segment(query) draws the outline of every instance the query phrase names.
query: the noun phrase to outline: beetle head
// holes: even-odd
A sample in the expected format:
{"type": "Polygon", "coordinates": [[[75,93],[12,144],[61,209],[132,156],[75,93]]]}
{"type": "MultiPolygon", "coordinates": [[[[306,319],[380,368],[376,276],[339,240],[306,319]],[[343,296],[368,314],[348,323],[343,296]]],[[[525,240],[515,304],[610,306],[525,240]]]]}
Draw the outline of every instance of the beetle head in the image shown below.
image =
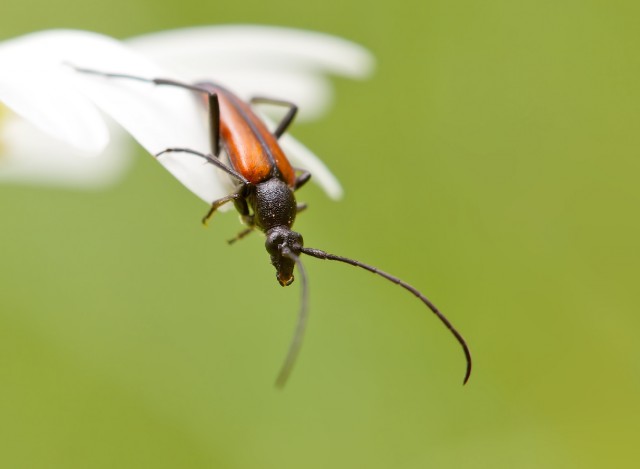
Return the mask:
{"type": "Polygon", "coordinates": [[[303,246],[303,239],[301,235],[285,226],[276,226],[266,232],[266,237],[265,246],[271,257],[271,264],[275,267],[277,280],[283,286],[290,285],[294,279],[293,271],[296,263],[294,259],[299,256],[303,246]],[[287,255],[289,253],[293,254],[293,256],[287,255]]]}

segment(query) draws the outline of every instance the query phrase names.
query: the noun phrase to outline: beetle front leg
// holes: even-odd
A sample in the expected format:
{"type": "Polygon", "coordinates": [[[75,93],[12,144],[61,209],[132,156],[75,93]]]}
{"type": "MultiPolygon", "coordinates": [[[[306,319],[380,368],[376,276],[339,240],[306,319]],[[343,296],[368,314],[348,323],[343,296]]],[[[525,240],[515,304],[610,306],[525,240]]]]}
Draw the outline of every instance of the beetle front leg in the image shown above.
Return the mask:
{"type": "Polygon", "coordinates": [[[254,231],[255,226],[254,217],[250,212],[248,204],[246,198],[242,197],[234,201],[234,204],[241,216],[242,223],[248,226],[248,228],[244,229],[233,238],[227,241],[230,245],[242,239],[254,231]]]}
{"type": "Polygon", "coordinates": [[[237,202],[237,200],[242,199],[244,200],[243,193],[244,188],[241,188],[241,190],[232,194],[216,200],[212,203],[210,208],[206,215],[202,219],[202,223],[206,226],[216,210],[223,205],[231,201],[237,202]]]}

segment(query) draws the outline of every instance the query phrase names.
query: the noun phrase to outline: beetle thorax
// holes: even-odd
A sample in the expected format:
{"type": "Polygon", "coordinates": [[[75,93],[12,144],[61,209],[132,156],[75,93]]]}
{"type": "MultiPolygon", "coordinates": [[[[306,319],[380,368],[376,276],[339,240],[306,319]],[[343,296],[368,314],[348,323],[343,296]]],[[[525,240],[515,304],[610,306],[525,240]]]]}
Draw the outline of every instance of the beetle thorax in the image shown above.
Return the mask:
{"type": "Polygon", "coordinates": [[[252,207],[254,214],[254,222],[257,227],[264,232],[266,232],[277,226],[291,227],[295,219],[297,209],[296,202],[293,192],[287,184],[279,179],[275,178],[271,178],[263,182],[256,184],[253,192],[249,198],[249,202],[252,207]]]}

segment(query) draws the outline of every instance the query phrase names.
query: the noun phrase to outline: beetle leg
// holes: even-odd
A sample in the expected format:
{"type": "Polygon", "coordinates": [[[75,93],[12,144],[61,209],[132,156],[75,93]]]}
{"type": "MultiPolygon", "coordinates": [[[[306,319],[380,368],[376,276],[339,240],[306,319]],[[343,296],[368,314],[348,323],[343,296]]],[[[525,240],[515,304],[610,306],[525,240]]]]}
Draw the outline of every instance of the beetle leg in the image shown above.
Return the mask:
{"type": "Polygon", "coordinates": [[[212,203],[210,208],[206,215],[202,219],[202,223],[206,226],[216,210],[223,205],[231,201],[236,201],[244,196],[240,192],[236,192],[222,198],[216,200],[212,203]]]}
{"type": "Polygon", "coordinates": [[[254,230],[255,225],[254,220],[254,216],[250,214],[249,207],[245,196],[244,196],[234,200],[234,204],[238,212],[240,213],[242,222],[248,226],[248,228],[244,229],[233,238],[228,240],[228,244],[232,244],[244,238],[254,230]]]}
{"type": "Polygon", "coordinates": [[[288,129],[291,124],[297,113],[298,109],[297,105],[288,101],[264,97],[254,97],[250,99],[251,104],[260,103],[271,104],[275,105],[284,106],[289,108],[285,116],[280,122],[276,128],[273,133],[277,139],[288,129]]]}
{"type": "Polygon", "coordinates": [[[78,72],[102,76],[109,78],[120,78],[151,83],[157,85],[164,85],[177,87],[200,93],[203,93],[207,95],[209,114],[209,131],[210,143],[213,155],[218,157],[221,149],[220,144],[220,115],[218,98],[217,94],[197,85],[193,85],[174,80],[159,78],[152,79],[126,74],[101,72],[96,70],[77,67],[70,65],[78,72]]]}
{"type": "Polygon", "coordinates": [[[307,209],[308,207],[309,206],[305,203],[298,203],[296,207],[296,213],[300,213],[307,209]]]}
{"type": "Polygon", "coordinates": [[[209,118],[209,133],[210,143],[213,153],[216,158],[219,157],[221,148],[220,143],[220,113],[219,102],[217,94],[213,93],[207,91],[209,118]]]}
{"type": "Polygon", "coordinates": [[[239,181],[245,186],[249,184],[249,181],[240,174],[216,158],[215,158],[210,155],[198,152],[190,149],[182,148],[168,148],[157,154],[154,156],[158,157],[166,153],[177,152],[182,152],[192,154],[200,157],[222,170],[239,181]]]}
{"type": "Polygon", "coordinates": [[[164,85],[177,87],[200,93],[206,94],[207,98],[208,107],[209,135],[212,152],[215,157],[219,156],[221,148],[220,143],[220,113],[219,102],[217,94],[201,86],[184,83],[174,80],[157,78],[157,79],[148,80],[157,85],[164,85]]]}
{"type": "Polygon", "coordinates": [[[301,172],[300,173],[296,178],[294,187],[294,191],[299,189],[300,188],[309,181],[311,177],[311,173],[305,170],[298,169],[296,170],[301,172]]]}
{"type": "Polygon", "coordinates": [[[246,228],[239,233],[233,238],[227,241],[230,245],[242,239],[254,231],[254,229],[252,228],[246,228]]]}

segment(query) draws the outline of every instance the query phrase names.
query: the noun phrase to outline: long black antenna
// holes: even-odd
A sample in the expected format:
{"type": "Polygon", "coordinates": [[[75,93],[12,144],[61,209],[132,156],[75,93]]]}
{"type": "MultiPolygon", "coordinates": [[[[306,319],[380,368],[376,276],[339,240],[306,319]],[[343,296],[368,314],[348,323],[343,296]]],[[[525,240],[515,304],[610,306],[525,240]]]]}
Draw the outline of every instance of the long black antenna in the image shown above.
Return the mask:
{"type": "Polygon", "coordinates": [[[436,306],[417,289],[400,279],[374,267],[352,259],[335,255],[317,249],[302,247],[301,252],[310,256],[325,260],[333,260],[359,267],[381,276],[407,290],[420,299],[441,321],[450,331],[455,337],[462,347],[466,358],[467,366],[463,384],[466,384],[470,377],[472,366],[472,360],[470,352],[465,340],[462,336],[453,326],[447,318],[440,312],[436,306]]]}
{"type": "Polygon", "coordinates": [[[276,380],[276,386],[280,388],[284,387],[293,368],[302,345],[302,341],[306,327],[308,316],[308,288],[306,272],[303,265],[298,256],[293,253],[290,249],[285,247],[281,252],[281,254],[291,259],[296,263],[301,279],[301,303],[296,328],[292,339],[284,362],[276,380]]]}

